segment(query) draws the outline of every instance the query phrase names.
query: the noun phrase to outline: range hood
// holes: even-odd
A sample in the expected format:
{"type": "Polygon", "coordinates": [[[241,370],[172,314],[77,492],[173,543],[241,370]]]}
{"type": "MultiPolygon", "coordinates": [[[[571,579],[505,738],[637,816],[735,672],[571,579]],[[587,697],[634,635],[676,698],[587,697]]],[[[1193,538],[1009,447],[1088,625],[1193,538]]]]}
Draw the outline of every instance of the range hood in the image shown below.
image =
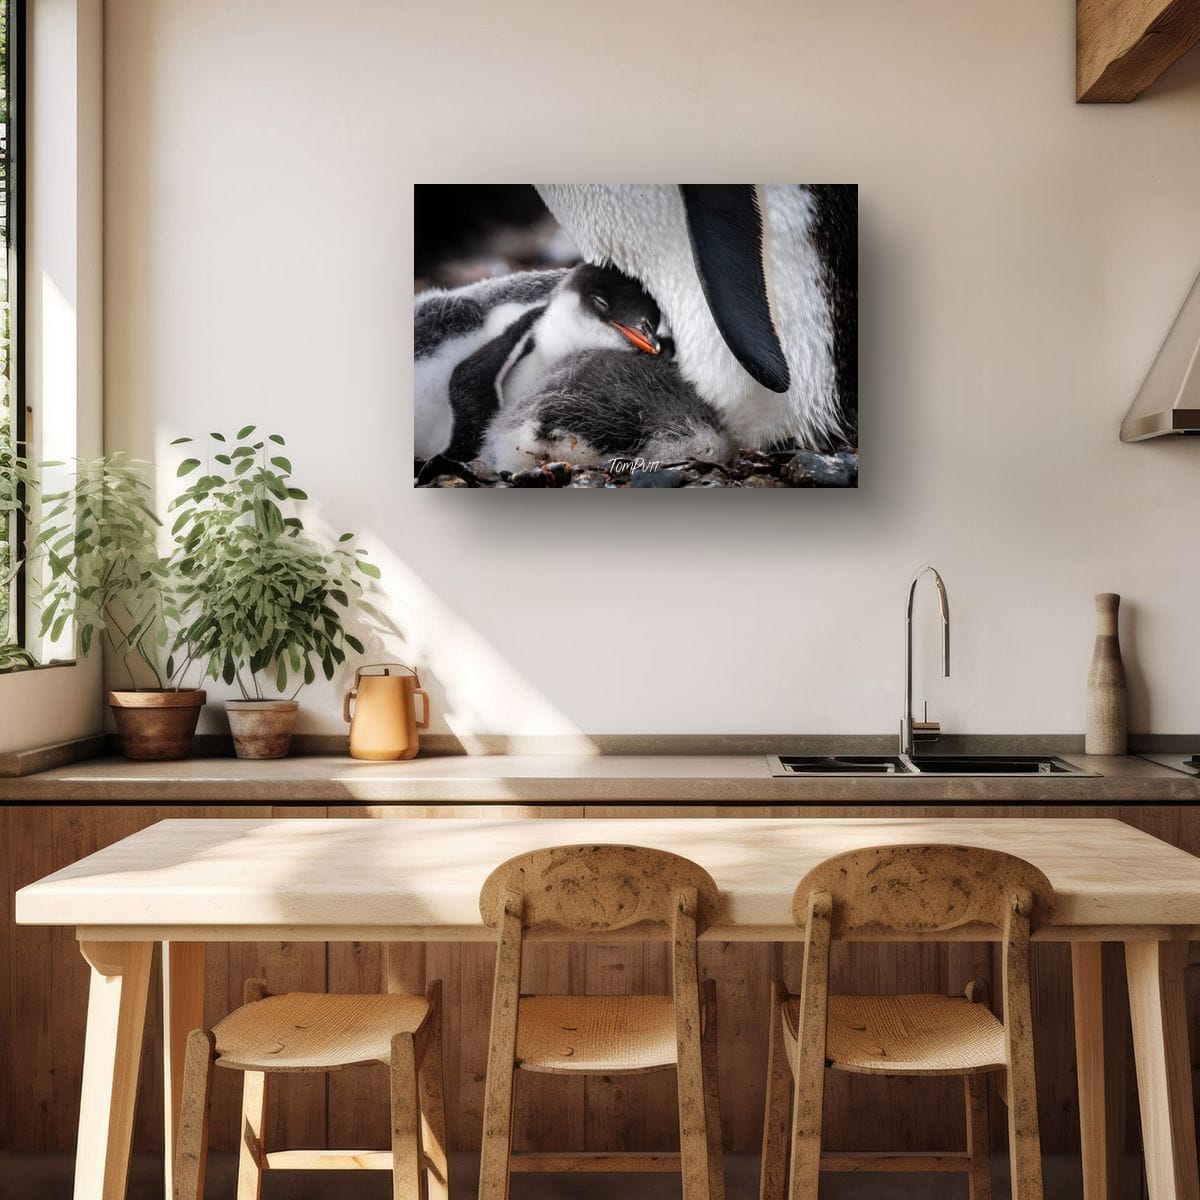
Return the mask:
{"type": "Polygon", "coordinates": [[[1196,280],[1121,427],[1121,441],[1132,442],[1170,434],[1200,434],[1200,279],[1196,280]]]}

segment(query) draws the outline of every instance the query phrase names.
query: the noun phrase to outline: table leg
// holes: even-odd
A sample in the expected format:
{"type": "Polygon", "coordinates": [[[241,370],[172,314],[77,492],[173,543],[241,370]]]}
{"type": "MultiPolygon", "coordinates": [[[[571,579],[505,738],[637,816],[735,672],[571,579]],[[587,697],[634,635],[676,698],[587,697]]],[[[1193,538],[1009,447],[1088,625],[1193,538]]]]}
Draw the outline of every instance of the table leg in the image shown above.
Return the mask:
{"type": "Polygon", "coordinates": [[[74,1189],[74,1200],[123,1200],[125,1195],[153,942],[80,942],[80,951],[92,970],[88,1005],[74,1189]]]}
{"type": "Polygon", "coordinates": [[[1200,1200],[1184,984],[1184,970],[1189,949],[1186,939],[1160,942],[1126,942],[1125,949],[1131,1020],[1140,1102],[1148,1200],[1200,1200]]]}
{"type": "Polygon", "coordinates": [[[173,1172],[183,1086],[187,1039],[192,1030],[203,1027],[205,942],[163,942],[162,947],[163,1044],[164,1117],[164,1196],[173,1195],[173,1172]]]}
{"type": "Polygon", "coordinates": [[[1125,1059],[1127,1042],[1125,1014],[1119,990],[1124,987],[1119,943],[1077,942],[1072,944],[1072,972],[1076,1054],[1080,1118],[1084,1200],[1119,1200],[1125,1133],[1125,1059]]]}

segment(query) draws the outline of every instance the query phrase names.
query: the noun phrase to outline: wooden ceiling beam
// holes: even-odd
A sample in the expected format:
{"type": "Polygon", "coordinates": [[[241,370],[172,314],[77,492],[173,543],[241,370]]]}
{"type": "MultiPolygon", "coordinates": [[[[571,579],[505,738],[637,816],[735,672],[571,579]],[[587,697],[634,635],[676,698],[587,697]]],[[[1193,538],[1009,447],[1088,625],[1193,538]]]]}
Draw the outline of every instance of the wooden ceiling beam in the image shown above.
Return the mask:
{"type": "Polygon", "coordinates": [[[1082,102],[1130,102],[1180,57],[1200,41],[1200,0],[1077,0],[1077,101],[1082,102]]]}

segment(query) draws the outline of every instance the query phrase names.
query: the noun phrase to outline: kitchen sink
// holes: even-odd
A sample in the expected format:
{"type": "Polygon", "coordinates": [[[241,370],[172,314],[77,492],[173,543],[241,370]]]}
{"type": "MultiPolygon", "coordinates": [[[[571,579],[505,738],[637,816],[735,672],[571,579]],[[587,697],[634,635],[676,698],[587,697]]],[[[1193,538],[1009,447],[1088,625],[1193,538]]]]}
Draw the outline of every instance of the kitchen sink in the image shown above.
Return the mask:
{"type": "Polygon", "coordinates": [[[783,755],[768,757],[771,776],[779,778],[802,777],[870,777],[891,775],[957,777],[1018,777],[1034,775],[1041,777],[1080,777],[1094,774],[1055,755],[926,755],[918,756],[898,755],[783,755]]]}
{"type": "Polygon", "coordinates": [[[807,777],[838,776],[861,777],[881,775],[902,775],[915,773],[908,764],[907,760],[899,756],[860,756],[832,755],[801,756],[769,756],[768,760],[773,777],[803,776],[807,777]]]}
{"type": "Polygon", "coordinates": [[[1055,756],[1023,755],[989,755],[985,756],[918,756],[911,760],[920,774],[948,776],[1016,776],[1027,775],[1050,776],[1086,776],[1092,773],[1055,756]]]}

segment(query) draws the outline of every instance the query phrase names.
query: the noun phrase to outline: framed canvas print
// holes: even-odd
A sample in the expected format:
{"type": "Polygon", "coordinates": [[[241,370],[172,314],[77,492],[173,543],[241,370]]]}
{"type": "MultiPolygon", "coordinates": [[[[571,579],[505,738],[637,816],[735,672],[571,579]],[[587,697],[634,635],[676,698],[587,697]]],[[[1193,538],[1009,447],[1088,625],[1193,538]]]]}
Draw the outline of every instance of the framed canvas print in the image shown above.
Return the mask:
{"type": "Polygon", "coordinates": [[[592,489],[704,487],[857,487],[857,186],[787,184],[697,185],[546,184],[542,185],[416,185],[414,199],[414,475],[417,487],[592,489]]]}

